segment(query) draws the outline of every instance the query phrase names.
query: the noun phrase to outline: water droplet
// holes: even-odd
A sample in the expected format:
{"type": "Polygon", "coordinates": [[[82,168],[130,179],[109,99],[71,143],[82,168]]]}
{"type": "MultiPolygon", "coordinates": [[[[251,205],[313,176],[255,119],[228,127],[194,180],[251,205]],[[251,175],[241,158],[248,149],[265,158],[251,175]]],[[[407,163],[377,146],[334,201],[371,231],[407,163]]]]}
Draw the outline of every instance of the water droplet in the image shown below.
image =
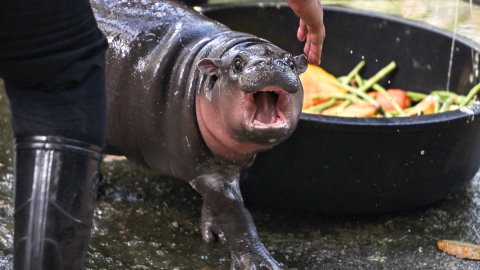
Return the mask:
{"type": "Polygon", "coordinates": [[[422,149],[420,153],[422,154],[420,155],[422,155],[426,154],[425,153],[424,149],[423,151],[422,149]]]}

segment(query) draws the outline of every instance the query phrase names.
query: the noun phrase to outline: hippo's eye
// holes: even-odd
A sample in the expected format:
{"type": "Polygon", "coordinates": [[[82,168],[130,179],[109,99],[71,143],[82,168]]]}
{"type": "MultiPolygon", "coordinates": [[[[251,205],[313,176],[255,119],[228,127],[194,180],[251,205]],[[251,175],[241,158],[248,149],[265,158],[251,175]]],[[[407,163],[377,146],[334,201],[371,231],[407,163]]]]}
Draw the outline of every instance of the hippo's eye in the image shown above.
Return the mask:
{"type": "Polygon", "coordinates": [[[239,57],[236,57],[233,62],[233,65],[236,70],[239,71],[241,70],[243,62],[243,59],[239,57]]]}

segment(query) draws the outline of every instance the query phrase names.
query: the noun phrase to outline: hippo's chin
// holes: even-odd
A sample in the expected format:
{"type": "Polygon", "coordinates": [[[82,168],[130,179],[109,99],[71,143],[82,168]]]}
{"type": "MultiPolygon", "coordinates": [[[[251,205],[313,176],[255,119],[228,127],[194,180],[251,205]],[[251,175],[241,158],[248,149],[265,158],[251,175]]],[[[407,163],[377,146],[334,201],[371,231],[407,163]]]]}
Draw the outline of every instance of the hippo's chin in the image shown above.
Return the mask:
{"type": "Polygon", "coordinates": [[[257,119],[254,119],[252,123],[249,124],[251,130],[258,129],[258,130],[273,129],[284,129],[289,127],[289,124],[287,124],[285,119],[282,114],[281,116],[277,116],[275,120],[268,123],[262,122],[257,119]]]}
{"type": "Polygon", "coordinates": [[[247,136],[245,136],[243,141],[259,145],[272,146],[276,145],[282,142],[290,136],[294,129],[291,125],[284,124],[280,125],[272,125],[268,126],[264,125],[256,126],[254,125],[249,128],[247,132],[246,131],[247,136]]]}

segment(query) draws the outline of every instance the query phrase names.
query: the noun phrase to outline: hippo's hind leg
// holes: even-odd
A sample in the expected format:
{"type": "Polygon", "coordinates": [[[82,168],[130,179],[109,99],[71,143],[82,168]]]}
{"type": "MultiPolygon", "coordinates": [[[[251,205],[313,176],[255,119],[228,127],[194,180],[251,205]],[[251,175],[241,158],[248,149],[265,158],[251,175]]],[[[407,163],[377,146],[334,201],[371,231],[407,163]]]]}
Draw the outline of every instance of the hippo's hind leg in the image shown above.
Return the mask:
{"type": "Polygon", "coordinates": [[[251,215],[244,205],[239,186],[239,174],[227,176],[215,173],[201,176],[191,182],[191,185],[203,196],[202,219],[202,235],[206,241],[210,242],[218,239],[229,248],[232,258],[232,270],[244,270],[248,269],[269,270],[277,270],[284,269],[282,265],[275,261],[261,241],[259,237],[251,215]]]}

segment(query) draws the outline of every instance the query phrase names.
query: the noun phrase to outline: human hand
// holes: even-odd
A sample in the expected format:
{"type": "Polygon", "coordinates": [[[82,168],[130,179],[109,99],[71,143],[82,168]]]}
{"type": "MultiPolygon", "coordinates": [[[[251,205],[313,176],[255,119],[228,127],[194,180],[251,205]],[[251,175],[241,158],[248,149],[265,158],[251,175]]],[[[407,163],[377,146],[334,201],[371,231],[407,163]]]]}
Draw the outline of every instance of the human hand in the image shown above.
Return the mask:
{"type": "Polygon", "coordinates": [[[320,0],[286,0],[289,5],[292,9],[300,18],[300,25],[297,33],[297,37],[300,41],[307,40],[304,48],[304,52],[307,56],[310,63],[316,64],[320,64],[320,61],[323,43],[325,36],[325,30],[323,22],[323,11],[320,0]]]}

